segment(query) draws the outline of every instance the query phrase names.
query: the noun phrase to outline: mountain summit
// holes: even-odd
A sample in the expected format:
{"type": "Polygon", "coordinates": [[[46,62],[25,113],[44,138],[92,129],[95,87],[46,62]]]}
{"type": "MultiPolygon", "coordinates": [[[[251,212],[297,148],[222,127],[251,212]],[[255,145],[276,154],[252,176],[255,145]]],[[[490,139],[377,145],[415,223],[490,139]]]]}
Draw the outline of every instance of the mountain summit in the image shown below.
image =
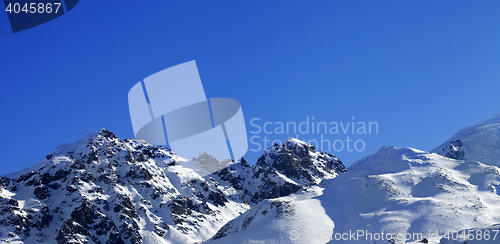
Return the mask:
{"type": "Polygon", "coordinates": [[[500,166],[500,112],[493,117],[470,127],[460,130],[444,143],[431,151],[441,155],[452,158],[461,160],[465,159],[478,161],[489,165],[500,166]]]}

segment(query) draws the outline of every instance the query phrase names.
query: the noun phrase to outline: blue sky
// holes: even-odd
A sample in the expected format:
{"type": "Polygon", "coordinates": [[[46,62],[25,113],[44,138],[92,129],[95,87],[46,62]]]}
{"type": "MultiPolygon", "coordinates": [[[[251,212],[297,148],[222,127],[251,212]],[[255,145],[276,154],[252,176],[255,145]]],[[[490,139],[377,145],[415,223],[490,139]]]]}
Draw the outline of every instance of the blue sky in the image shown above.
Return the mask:
{"type": "MultiPolygon", "coordinates": [[[[362,157],[373,153],[383,145],[408,146],[429,151],[453,135],[458,129],[475,124],[500,112],[500,1],[204,1],[82,1],[71,11],[59,18],[29,30],[12,34],[5,11],[0,14],[0,91],[3,137],[0,143],[2,152],[0,174],[7,174],[33,165],[59,145],[76,141],[85,135],[102,128],[109,129],[122,139],[134,137],[128,110],[127,93],[132,86],[147,76],[169,67],[192,60],[196,60],[207,97],[225,97],[237,99],[242,105],[248,132],[257,130],[249,124],[252,118],[261,118],[260,125],[266,122],[301,122],[313,117],[318,122],[357,122],[378,122],[379,134],[323,134],[329,140],[363,140],[366,146],[362,152],[330,151],[349,165],[362,157]]],[[[262,133],[247,135],[283,140],[292,135],[262,133]]],[[[245,157],[253,164],[262,152],[249,151],[245,157]]],[[[321,135],[299,135],[300,139],[319,139],[321,135]]],[[[255,145],[249,144],[250,149],[256,149],[255,145]]]]}

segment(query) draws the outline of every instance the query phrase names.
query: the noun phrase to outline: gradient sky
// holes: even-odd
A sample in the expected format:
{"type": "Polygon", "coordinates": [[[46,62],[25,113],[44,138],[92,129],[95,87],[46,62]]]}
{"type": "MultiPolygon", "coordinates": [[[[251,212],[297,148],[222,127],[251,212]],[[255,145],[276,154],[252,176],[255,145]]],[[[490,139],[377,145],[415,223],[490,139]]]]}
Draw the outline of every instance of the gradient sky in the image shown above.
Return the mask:
{"type": "MultiPolygon", "coordinates": [[[[500,1],[192,1],[82,1],[71,11],[49,23],[12,35],[6,12],[0,13],[0,97],[3,137],[1,141],[0,175],[14,172],[33,165],[58,146],[76,141],[85,135],[105,127],[123,139],[134,137],[126,99],[129,89],[140,80],[163,69],[192,60],[196,60],[207,97],[224,97],[236,99],[241,103],[248,131],[256,131],[249,121],[254,118],[261,118],[260,125],[266,122],[301,122],[313,117],[316,122],[354,122],[378,122],[379,134],[363,135],[354,134],[322,135],[329,140],[363,140],[367,146],[363,152],[331,151],[347,165],[375,152],[383,145],[406,146],[429,151],[442,143],[459,129],[475,124],[500,112],[500,1]]],[[[247,135],[283,140],[293,135],[261,133],[247,135]]],[[[261,153],[249,151],[245,157],[253,164],[261,153]]],[[[300,139],[319,139],[320,135],[299,135],[300,139]]],[[[256,145],[249,144],[250,149],[256,150],[256,145]]]]}

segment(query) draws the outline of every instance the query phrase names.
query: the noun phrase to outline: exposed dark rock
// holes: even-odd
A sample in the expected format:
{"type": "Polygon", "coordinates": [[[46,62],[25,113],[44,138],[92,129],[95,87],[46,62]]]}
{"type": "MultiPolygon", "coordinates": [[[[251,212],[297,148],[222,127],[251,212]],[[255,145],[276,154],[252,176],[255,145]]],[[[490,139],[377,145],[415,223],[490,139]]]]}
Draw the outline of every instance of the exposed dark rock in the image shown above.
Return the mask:
{"type": "Polygon", "coordinates": [[[50,196],[46,187],[40,186],[34,189],[33,193],[37,198],[41,200],[45,199],[49,196],[50,196]]]}
{"type": "Polygon", "coordinates": [[[73,221],[69,220],[70,221],[64,221],[61,228],[58,233],[56,237],[56,240],[58,244],[74,243],[86,243],[86,241],[82,240],[81,240],[80,236],[88,236],[92,235],[89,231],[82,226],[77,223],[73,221]]]}
{"type": "Polygon", "coordinates": [[[211,200],[214,205],[219,206],[225,206],[225,203],[229,201],[228,200],[224,193],[223,193],[220,191],[213,191],[209,193],[208,199],[211,200]]]}
{"type": "Polygon", "coordinates": [[[447,146],[442,149],[443,153],[444,156],[450,158],[454,159],[461,160],[465,159],[465,153],[461,147],[463,146],[463,145],[460,139],[458,139],[454,141],[450,141],[448,146],[447,146]]]}
{"type": "Polygon", "coordinates": [[[131,168],[124,177],[128,177],[132,179],[139,179],[150,180],[154,177],[152,175],[147,169],[143,168],[142,168],[138,171],[134,168],[131,168]]]}
{"type": "Polygon", "coordinates": [[[76,208],[71,214],[72,219],[79,224],[84,227],[88,227],[88,225],[90,225],[94,223],[94,219],[98,216],[97,215],[94,210],[93,210],[89,207],[89,203],[85,201],[79,206],[81,207],[76,208]]]}
{"type": "Polygon", "coordinates": [[[121,236],[119,232],[115,231],[114,231],[109,234],[109,238],[106,242],[106,244],[123,244],[125,243],[121,236]]]}

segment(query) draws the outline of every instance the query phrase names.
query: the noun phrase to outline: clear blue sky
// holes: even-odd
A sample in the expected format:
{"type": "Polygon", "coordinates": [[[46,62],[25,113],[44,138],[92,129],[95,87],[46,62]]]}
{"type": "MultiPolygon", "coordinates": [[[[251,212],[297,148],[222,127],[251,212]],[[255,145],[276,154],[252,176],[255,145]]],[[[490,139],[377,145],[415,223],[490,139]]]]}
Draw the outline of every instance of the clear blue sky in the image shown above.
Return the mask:
{"type": "MultiPolygon", "coordinates": [[[[427,150],[433,149],[460,129],[488,118],[500,111],[500,1],[219,1],[81,1],[74,9],[58,19],[26,31],[12,34],[5,11],[0,13],[0,97],[3,137],[1,141],[0,175],[13,172],[35,164],[59,145],[76,141],[85,135],[101,128],[109,129],[122,139],[134,137],[128,110],[127,93],[134,84],[157,71],[191,60],[196,60],[207,97],[225,97],[237,99],[242,105],[248,131],[257,130],[250,123],[251,118],[260,118],[261,122],[303,122],[308,116],[318,122],[351,122],[354,115],[356,122],[378,122],[379,134],[364,135],[352,134],[323,135],[330,140],[361,139],[367,144],[363,152],[331,151],[348,165],[386,145],[406,146],[427,150]]],[[[257,136],[283,140],[292,135],[262,133],[257,136]]],[[[249,151],[245,157],[253,164],[261,153],[249,151]]],[[[300,139],[318,139],[320,135],[300,135],[300,139]]],[[[255,145],[249,143],[250,149],[256,149],[255,145]]]]}

